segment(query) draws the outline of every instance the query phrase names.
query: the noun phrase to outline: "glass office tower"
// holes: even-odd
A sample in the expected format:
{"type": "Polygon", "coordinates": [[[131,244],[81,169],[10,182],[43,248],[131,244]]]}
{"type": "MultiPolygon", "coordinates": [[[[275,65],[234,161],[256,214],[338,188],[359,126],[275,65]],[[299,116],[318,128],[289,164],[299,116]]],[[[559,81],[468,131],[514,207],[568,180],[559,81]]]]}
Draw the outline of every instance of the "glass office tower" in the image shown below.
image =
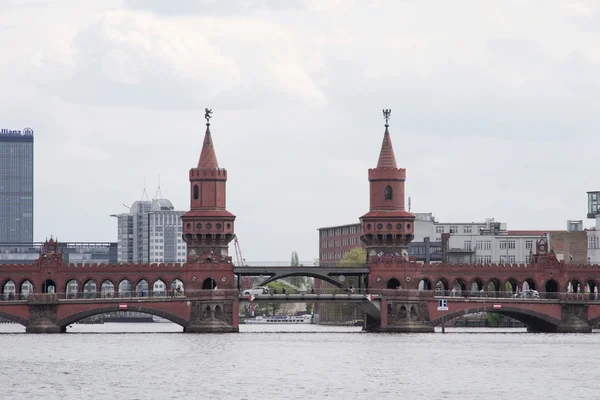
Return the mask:
{"type": "Polygon", "coordinates": [[[0,243],[33,243],[33,198],[34,174],[33,147],[34,141],[32,129],[26,129],[22,131],[16,131],[1,129],[0,134],[0,243]]]}

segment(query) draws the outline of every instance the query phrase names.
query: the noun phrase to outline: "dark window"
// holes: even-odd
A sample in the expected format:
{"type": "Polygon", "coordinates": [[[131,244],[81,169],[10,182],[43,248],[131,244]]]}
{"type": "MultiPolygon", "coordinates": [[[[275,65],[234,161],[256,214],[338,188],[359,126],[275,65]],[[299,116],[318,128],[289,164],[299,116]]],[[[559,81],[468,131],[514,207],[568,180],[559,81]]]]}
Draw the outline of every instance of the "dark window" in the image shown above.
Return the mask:
{"type": "Polygon", "coordinates": [[[387,224],[387,229],[391,229],[390,230],[392,229],[392,224],[387,223],[389,224],[387,224]]]}
{"type": "Polygon", "coordinates": [[[217,229],[221,229],[222,225],[221,223],[217,223],[216,226],[217,229]]]}
{"type": "Polygon", "coordinates": [[[189,223],[187,223],[186,227],[188,228],[186,229],[191,229],[191,224],[189,223]]]}
{"type": "Polygon", "coordinates": [[[402,228],[402,224],[397,224],[396,228],[399,230],[403,229],[402,228]]]}
{"type": "Polygon", "coordinates": [[[390,185],[385,188],[385,200],[392,200],[393,195],[393,191],[390,185]]]}
{"type": "Polygon", "coordinates": [[[212,228],[212,224],[211,223],[207,223],[206,226],[207,229],[211,229],[212,228]]]}
{"type": "Polygon", "coordinates": [[[377,224],[377,229],[382,229],[383,225],[381,224],[377,224]]]}
{"type": "Polygon", "coordinates": [[[196,226],[197,229],[201,229],[202,228],[202,224],[201,223],[197,223],[196,226]]]}
{"type": "Polygon", "coordinates": [[[410,229],[411,227],[410,223],[409,225],[408,223],[406,226],[407,229],[410,229]]]}
{"type": "Polygon", "coordinates": [[[199,197],[199,190],[198,185],[194,185],[193,192],[193,196],[194,200],[197,200],[199,197]]]}

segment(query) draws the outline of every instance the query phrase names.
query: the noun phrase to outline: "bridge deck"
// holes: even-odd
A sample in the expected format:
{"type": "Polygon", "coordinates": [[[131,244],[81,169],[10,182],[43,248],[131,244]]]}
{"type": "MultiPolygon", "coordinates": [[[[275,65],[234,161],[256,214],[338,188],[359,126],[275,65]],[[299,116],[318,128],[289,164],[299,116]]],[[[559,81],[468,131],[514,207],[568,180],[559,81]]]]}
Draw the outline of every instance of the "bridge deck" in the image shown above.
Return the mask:
{"type": "Polygon", "coordinates": [[[280,275],[284,275],[292,273],[297,274],[316,275],[339,276],[339,275],[354,276],[364,275],[369,273],[369,267],[312,267],[288,266],[284,267],[276,266],[254,266],[250,267],[246,266],[243,267],[239,266],[234,268],[234,274],[242,276],[257,276],[262,275],[267,276],[280,275]]]}

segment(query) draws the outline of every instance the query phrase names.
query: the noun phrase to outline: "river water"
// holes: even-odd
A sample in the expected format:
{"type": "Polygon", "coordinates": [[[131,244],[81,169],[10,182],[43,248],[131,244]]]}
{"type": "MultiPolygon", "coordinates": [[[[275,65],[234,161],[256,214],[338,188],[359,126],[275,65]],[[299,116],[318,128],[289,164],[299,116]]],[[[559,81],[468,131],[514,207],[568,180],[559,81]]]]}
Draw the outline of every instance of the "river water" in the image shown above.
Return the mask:
{"type": "Polygon", "coordinates": [[[24,335],[24,328],[15,324],[0,324],[0,337],[0,399],[291,399],[515,399],[597,399],[600,395],[600,334],[528,334],[522,329],[448,329],[446,334],[397,335],[365,333],[354,327],[329,327],[309,325],[287,325],[283,326],[243,325],[239,334],[194,335],[181,333],[181,327],[171,323],[108,323],[101,325],[74,325],[67,334],[49,335],[24,335]]]}

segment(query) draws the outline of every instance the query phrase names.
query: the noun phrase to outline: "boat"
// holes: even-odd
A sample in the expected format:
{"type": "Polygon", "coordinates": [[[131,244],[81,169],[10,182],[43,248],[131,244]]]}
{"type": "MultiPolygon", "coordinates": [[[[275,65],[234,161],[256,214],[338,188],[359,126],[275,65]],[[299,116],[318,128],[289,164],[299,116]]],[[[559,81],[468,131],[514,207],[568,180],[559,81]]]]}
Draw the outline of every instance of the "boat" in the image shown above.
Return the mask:
{"type": "Polygon", "coordinates": [[[266,317],[260,316],[253,318],[244,319],[246,324],[312,324],[312,315],[308,314],[301,316],[270,316],[266,317]]]}

